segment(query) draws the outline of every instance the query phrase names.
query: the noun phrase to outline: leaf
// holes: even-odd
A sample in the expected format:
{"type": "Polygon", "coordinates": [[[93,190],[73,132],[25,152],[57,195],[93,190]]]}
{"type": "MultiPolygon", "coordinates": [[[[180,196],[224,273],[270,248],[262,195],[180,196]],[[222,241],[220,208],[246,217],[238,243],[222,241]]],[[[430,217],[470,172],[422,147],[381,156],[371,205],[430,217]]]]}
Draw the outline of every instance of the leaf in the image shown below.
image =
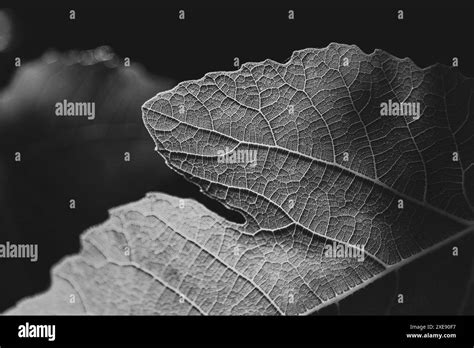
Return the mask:
{"type": "Polygon", "coordinates": [[[42,313],[146,314],[292,314],[322,313],[336,303],[338,310],[364,314],[378,302],[386,313],[420,314],[427,311],[472,313],[473,196],[472,171],[473,120],[471,113],[472,80],[462,77],[457,70],[437,65],[422,70],[407,59],[399,59],[379,50],[367,55],[354,46],[331,44],[327,48],[296,51],[286,65],[270,61],[244,64],[239,71],[210,73],[200,80],[181,83],[169,92],[161,93],[143,105],[144,122],[160,153],[170,167],[201,187],[203,192],[245,215],[247,223],[243,226],[226,221],[195,202],[153,193],[143,200],[113,210],[108,221],[84,234],[81,253],[66,260],[53,270],[53,285],[49,292],[21,303],[9,314],[42,313]],[[422,116],[418,120],[380,116],[380,104],[389,100],[421,103],[422,116]],[[233,150],[257,150],[257,162],[219,163],[220,156],[233,150]],[[353,257],[330,257],[324,252],[327,245],[365,251],[363,261],[353,257]],[[444,292],[432,297],[438,288],[458,292],[456,297],[444,292]],[[451,256],[453,242],[459,247],[460,257],[451,256]],[[400,291],[406,296],[403,305],[396,302],[400,291]],[[67,302],[70,294],[79,299],[73,306],[67,302]],[[348,299],[359,297],[366,301],[347,304],[348,299]],[[386,293],[380,284],[389,284],[392,292],[386,293]],[[458,152],[458,161],[453,161],[453,152],[458,152]]]}
{"type": "MultiPolygon", "coordinates": [[[[150,193],[144,199],[111,210],[109,219],[104,223],[88,230],[81,237],[81,253],[67,258],[52,269],[52,286],[47,292],[22,301],[6,313],[10,315],[131,314],[139,315],[158,314],[164,315],[219,314],[294,314],[319,303],[292,265],[303,255],[310,255],[308,246],[301,242],[296,244],[293,236],[287,233],[251,236],[241,233],[236,225],[228,222],[193,200],[185,200],[159,193],[150,193]]],[[[307,257],[303,264],[310,270],[314,270],[314,279],[327,277],[328,283],[320,286],[328,288],[330,280],[344,275],[348,267],[361,270],[372,265],[371,261],[364,265],[348,260],[329,259],[321,265],[321,259],[307,257]]]]}
{"type": "Polygon", "coordinates": [[[270,61],[244,64],[238,71],[210,73],[200,80],[181,83],[169,92],[160,93],[143,106],[144,121],[160,153],[170,167],[201,187],[204,193],[241,212],[248,222],[241,228],[242,234],[264,238],[287,235],[288,263],[279,262],[280,268],[264,273],[267,278],[287,267],[293,270],[294,281],[283,286],[270,282],[268,294],[277,286],[280,292],[295,286],[298,293],[307,293],[316,298],[291,312],[283,307],[285,313],[307,313],[337,301],[419,257],[473,231],[473,162],[474,128],[471,105],[473,90],[472,79],[466,79],[456,69],[437,65],[420,70],[410,59],[398,59],[378,49],[368,56],[355,46],[332,44],[326,48],[297,51],[285,65],[270,61]],[[364,246],[367,259],[361,264],[334,264],[323,258],[322,250],[327,243],[339,243],[349,247],[364,246]],[[420,103],[421,119],[380,116],[380,105],[388,100],[420,103]],[[219,154],[242,151],[257,151],[256,166],[245,163],[219,163],[219,154]],[[298,254],[294,247],[297,243],[307,247],[303,254],[298,254]],[[318,260],[318,264],[308,264],[310,260],[318,260]],[[402,199],[403,209],[398,208],[402,199]]]}
{"type": "MultiPolygon", "coordinates": [[[[44,294],[22,302],[7,314],[181,314],[276,314],[282,312],[283,294],[276,294],[275,300],[263,290],[268,286],[256,284],[257,279],[250,279],[249,274],[263,274],[248,261],[268,262],[270,266],[286,253],[277,243],[285,243],[285,236],[269,240],[242,235],[233,225],[192,200],[183,200],[163,194],[148,194],[145,199],[111,210],[111,218],[103,224],[89,230],[82,236],[82,249],[81,254],[67,258],[53,269],[53,287],[44,294]],[[74,303],[70,303],[71,295],[75,296],[74,303]]],[[[307,246],[300,244],[296,249],[303,254],[307,246]]],[[[278,280],[276,272],[266,281],[278,280]]],[[[294,276],[288,268],[288,280],[294,276]]],[[[315,301],[309,296],[304,301],[315,301]]]]}

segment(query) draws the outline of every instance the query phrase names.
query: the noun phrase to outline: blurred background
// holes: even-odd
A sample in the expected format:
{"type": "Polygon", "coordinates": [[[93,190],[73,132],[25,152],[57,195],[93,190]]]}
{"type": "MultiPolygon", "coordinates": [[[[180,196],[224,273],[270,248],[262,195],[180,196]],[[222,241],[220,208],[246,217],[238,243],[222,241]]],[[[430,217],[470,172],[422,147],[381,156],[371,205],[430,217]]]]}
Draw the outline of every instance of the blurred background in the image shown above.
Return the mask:
{"type": "MultiPolygon", "coordinates": [[[[310,47],[324,47],[333,42],[355,44],[368,53],[379,47],[399,57],[409,57],[422,67],[438,62],[451,65],[453,55],[458,57],[461,71],[467,76],[473,76],[473,23],[471,12],[447,8],[405,8],[405,19],[401,24],[396,15],[397,9],[385,7],[358,8],[350,6],[295,9],[296,21],[288,21],[288,8],[239,8],[231,9],[185,8],[185,21],[178,18],[179,7],[82,7],[0,8],[0,242],[39,243],[39,260],[36,264],[23,260],[0,260],[0,312],[12,306],[20,299],[48,289],[50,267],[63,257],[79,251],[79,235],[87,228],[106,220],[110,208],[142,198],[146,192],[159,191],[182,197],[192,197],[226,218],[243,223],[243,217],[200,193],[198,188],[170,170],[154,151],[154,143],[142,123],[140,106],[158,92],[169,89],[182,80],[196,79],[211,71],[233,70],[234,56],[242,62],[269,59],[285,62],[294,50],[310,47]],[[90,122],[87,118],[56,117],[54,104],[64,100],[96,103],[96,118],[90,122]],[[69,209],[69,199],[76,199],[76,210],[69,209]],[[21,152],[21,162],[15,162],[15,152],[21,152]],[[130,152],[130,162],[124,161],[124,152],[130,152]],[[124,58],[130,58],[130,66],[124,66],[124,58]],[[75,10],[75,19],[70,19],[70,10],[75,10]]],[[[365,291],[361,296],[371,297],[365,291]]],[[[354,312],[362,310],[356,306],[354,312]]]]}

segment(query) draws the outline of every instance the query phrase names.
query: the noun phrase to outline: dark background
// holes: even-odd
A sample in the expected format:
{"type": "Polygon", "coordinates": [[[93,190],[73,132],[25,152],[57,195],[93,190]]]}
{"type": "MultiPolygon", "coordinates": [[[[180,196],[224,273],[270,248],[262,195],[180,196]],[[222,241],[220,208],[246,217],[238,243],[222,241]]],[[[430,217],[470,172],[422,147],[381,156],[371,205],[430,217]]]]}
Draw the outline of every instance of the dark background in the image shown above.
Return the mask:
{"type": "MultiPolygon", "coordinates": [[[[48,48],[54,47],[61,50],[94,48],[101,45],[109,45],[121,56],[129,56],[142,63],[154,73],[170,76],[178,80],[199,78],[208,71],[233,70],[233,57],[238,56],[242,63],[248,61],[259,61],[269,58],[281,62],[289,58],[293,50],[311,47],[324,47],[332,42],[355,44],[368,54],[376,48],[383,49],[398,57],[411,57],[418,66],[426,67],[437,62],[450,64],[453,56],[460,57],[460,70],[472,77],[474,56],[472,43],[474,28],[472,7],[461,7],[453,0],[450,6],[429,7],[435,5],[424,0],[415,5],[391,5],[387,2],[373,2],[373,7],[367,2],[336,1],[333,5],[314,3],[313,7],[299,7],[293,1],[285,6],[258,6],[226,8],[220,7],[162,7],[156,6],[118,7],[116,2],[108,2],[112,6],[94,7],[69,6],[31,7],[16,8],[12,10],[17,26],[18,42],[14,42],[14,50],[2,58],[2,81],[9,75],[3,71],[15,69],[10,62],[12,57],[19,55],[29,60],[37,57],[48,48]],[[186,10],[186,21],[178,20],[178,9],[186,10]],[[402,21],[397,20],[397,9],[404,10],[406,18],[402,21]],[[71,9],[76,10],[76,21],[70,21],[67,13],[71,9]],[[287,17],[289,8],[296,12],[295,21],[289,21],[287,17]]],[[[131,1],[131,5],[146,5],[147,1],[131,1]]]]}
{"type": "Polygon", "coordinates": [[[144,6],[144,2],[131,1],[129,5],[94,7],[81,5],[32,7],[5,7],[14,25],[13,40],[9,49],[0,54],[0,95],[12,87],[16,74],[27,65],[33,70],[14,91],[21,94],[29,79],[42,78],[38,87],[23,97],[27,105],[19,111],[15,105],[7,107],[10,117],[0,114],[0,242],[39,243],[40,260],[36,263],[20,260],[0,260],[0,312],[12,306],[20,299],[47,289],[50,281],[50,269],[60,258],[79,251],[79,236],[86,228],[104,221],[110,208],[139,199],[150,191],[160,191],[183,197],[193,197],[220,214],[234,221],[243,222],[242,217],[200,194],[198,188],[171,171],[153,150],[153,142],[142,125],[140,105],[161,90],[166,89],[183,80],[200,78],[208,71],[233,70],[233,58],[239,56],[241,63],[269,59],[284,63],[294,50],[312,47],[324,47],[333,42],[355,44],[368,54],[378,47],[398,57],[410,57],[418,66],[425,67],[438,62],[450,65],[453,56],[459,57],[460,69],[466,76],[473,77],[474,49],[473,13],[471,9],[445,6],[433,8],[421,3],[416,7],[366,4],[359,7],[334,1],[333,7],[319,4],[304,8],[294,4],[277,7],[239,7],[233,8],[176,6],[172,7],[144,6]],[[133,76],[124,75],[123,68],[107,69],[100,64],[94,67],[59,64],[48,66],[38,60],[49,48],[65,53],[71,50],[92,49],[103,45],[109,45],[118,56],[132,58],[133,76]],[[55,120],[51,102],[65,99],[90,99],[105,107],[92,123],[85,120],[55,120]],[[105,126],[92,141],[79,129],[105,126]],[[59,74],[62,82],[73,89],[66,91],[53,83],[59,74]],[[123,152],[132,149],[131,163],[123,163],[123,152]],[[23,160],[20,164],[13,161],[14,151],[22,151],[23,160]],[[15,68],[13,63],[16,56],[22,57],[23,68],[15,68]],[[70,198],[76,198],[77,208],[71,211],[67,205],[70,198]],[[397,20],[397,11],[400,7],[406,13],[403,21],[397,20]],[[186,10],[186,20],[178,20],[178,9],[186,10]],[[295,20],[288,21],[288,9],[295,10],[295,20]],[[69,20],[69,9],[76,10],[76,20],[69,20]]]}

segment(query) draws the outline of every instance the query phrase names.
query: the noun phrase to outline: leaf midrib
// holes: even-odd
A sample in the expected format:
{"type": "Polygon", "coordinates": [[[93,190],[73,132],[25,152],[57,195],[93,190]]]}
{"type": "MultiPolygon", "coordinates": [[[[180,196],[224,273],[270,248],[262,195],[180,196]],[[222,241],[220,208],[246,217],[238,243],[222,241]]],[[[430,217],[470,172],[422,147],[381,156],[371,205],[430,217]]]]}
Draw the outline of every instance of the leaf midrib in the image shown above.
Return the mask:
{"type": "MultiPolygon", "coordinates": [[[[474,226],[474,221],[465,219],[450,213],[427,202],[421,202],[413,197],[404,193],[399,192],[392,187],[382,182],[375,178],[370,177],[335,162],[331,162],[313,157],[281,146],[277,144],[273,145],[263,144],[240,140],[232,136],[209,129],[204,128],[184,122],[172,117],[156,111],[150,108],[144,106],[143,109],[159,115],[173,120],[179,123],[198,130],[211,133],[228,139],[238,143],[238,144],[235,148],[240,145],[246,145],[280,150],[296,156],[299,156],[308,160],[347,172],[361,179],[379,186],[406,200],[419,206],[433,211],[456,222],[465,226],[474,226]]],[[[166,149],[167,152],[181,154],[199,156],[205,158],[217,158],[217,155],[208,155],[188,153],[179,151],[173,151],[166,149]]],[[[157,130],[152,127],[146,121],[146,126],[155,141],[159,140],[150,132],[150,128],[157,132],[170,133],[173,129],[168,131],[162,130],[157,130]]]]}

